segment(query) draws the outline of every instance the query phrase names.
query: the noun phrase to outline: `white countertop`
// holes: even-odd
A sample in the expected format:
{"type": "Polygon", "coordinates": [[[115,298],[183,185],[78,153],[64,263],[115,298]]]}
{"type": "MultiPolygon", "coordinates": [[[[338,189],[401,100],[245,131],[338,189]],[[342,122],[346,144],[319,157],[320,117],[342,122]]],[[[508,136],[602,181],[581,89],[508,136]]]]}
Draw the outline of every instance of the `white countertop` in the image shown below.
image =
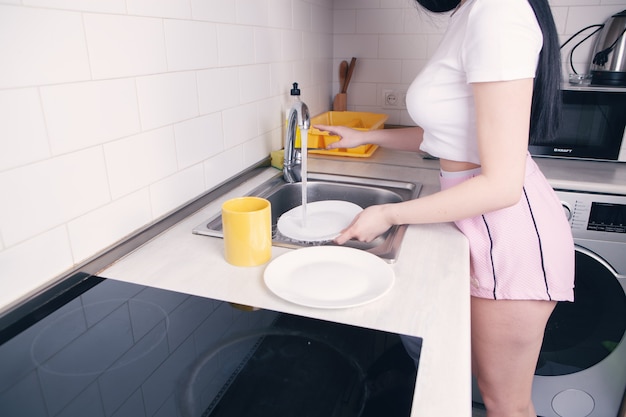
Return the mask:
{"type": "MultiPolygon", "coordinates": [[[[234,189],[97,274],[104,277],[282,312],[385,331],[423,337],[423,343],[411,416],[429,415],[467,417],[471,415],[469,284],[468,246],[465,237],[451,224],[408,226],[396,264],[391,264],[396,278],[393,288],[384,297],[360,307],[327,310],[304,307],[285,301],[271,293],[262,280],[265,266],[245,268],[232,266],[224,261],[222,239],[191,234],[193,228],[219,211],[222,202],[229,198],[242,195],[276,173],[276,169],[268,168],[262,174],[234,189]]],[[[326,172],[339,170],[343,174],[371,177],[382,177],[406,180],[406,168],[374,164],[369,161],[311,159],[309,165],[311,171],[326,172]]],[[[431,193],[438,188],[438,173],[435,169],[410,170],[424,186],[421,195],[431,193]]],[[[272,247],[272,259],[292,249],[272,247]]]]}
{"type": "MultiPolygon", "coordinates": [[[[263,283],[264,266],[249,268],[234,267],[224,261],[222,239],[191,234],[192,228],[215,214],[226,199],[244,194],[276,173],[275,169],[269,168],[260,175],[229,192],[99,273],[104,277],[283,312],[386,331],[421,336],[424,340],[416,384],[412,416],[434,415],[463,417],[471,414],[469,291],[468,280],[469,270],[467,241],[452,224],[414,225],[408,227],[397,262],[392,266],[397,280],[391,291],[382,298],[364,306],[346,309],[324,310],[304,307],[287,302],[273,295],[263,283]]],[[[372,158],[340,158],[312,156],[309,161],[310,170],[317,172],[339,172],[343,174],[367,177],[385,177],[406,180],[408,172],[423,184],[421,195],[427,195],[438,190],[438,161],[422,159],[414,154],[378,149],[372,158]]],[[[626,195],[626,163],[615,163],[534,158],[553,187],[558,189],[626,195]]],[[[291,249],[273,247],[272,259],[291,249]]]]}
{"type": "MultiPolygon", "coordinates": [[[[614,162],[560,158],[534,157],[535,161],[554,189],[609,194],[626,195],[626,162],[614,162]]],[[[369,162],[437,170],[439,169],[438,161],[419,158],[409,153],[400,153],[379,148],[369,162]]]]}
{"type": "Polygon", "coordinates": [[[626,195],[626,163],[622,162],[610,162],[594,161],[572,160],[548,158],[536,157],[535,160],[554,189],[622,195],[626,195]]]}

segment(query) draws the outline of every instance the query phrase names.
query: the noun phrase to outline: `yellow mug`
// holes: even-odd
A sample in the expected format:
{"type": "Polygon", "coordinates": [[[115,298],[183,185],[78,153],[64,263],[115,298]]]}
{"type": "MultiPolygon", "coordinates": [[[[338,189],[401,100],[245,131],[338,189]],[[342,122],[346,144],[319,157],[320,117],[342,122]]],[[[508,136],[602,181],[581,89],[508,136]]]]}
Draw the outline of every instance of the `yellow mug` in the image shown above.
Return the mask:
{"type": "Polygon", "coordinates": [[[242,197],[229,200],[222,204],[222,217],[225,258],[228,263],[237,266],[256,266],[268,262],[271,257],[272,236],[271,213],[271,206],[268,200],[257,197],[242,197]]]}

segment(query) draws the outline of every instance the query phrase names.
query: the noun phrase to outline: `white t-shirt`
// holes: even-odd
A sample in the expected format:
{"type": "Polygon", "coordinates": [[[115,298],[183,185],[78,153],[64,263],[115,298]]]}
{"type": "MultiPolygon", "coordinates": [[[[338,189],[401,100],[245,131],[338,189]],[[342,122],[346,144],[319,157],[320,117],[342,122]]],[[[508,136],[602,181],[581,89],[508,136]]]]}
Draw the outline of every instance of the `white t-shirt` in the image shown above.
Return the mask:
{"type": "Polygon", "coordinates": [[[471,162],[480,164],[477,142],[474,102],[470,83],[534,78],[543,39],[541,30],[531,7],[526,0],[466,0],[450,18],[449,26],[437,51],[423,70],[412,83],[407,92],[407,108],[412,119],[424,129],[424,138],[420,149],[434,156],[450,160],[471,162]]]}

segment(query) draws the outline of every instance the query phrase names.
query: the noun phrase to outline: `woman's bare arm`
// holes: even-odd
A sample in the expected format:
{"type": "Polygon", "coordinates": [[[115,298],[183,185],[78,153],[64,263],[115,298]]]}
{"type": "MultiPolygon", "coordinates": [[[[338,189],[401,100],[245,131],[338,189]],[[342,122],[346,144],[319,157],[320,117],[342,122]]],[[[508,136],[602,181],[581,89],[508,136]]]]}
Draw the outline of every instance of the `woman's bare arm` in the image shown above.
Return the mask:
{"type": "Polygon", "coordinates": [[[314,127],[323,131],[327,131],[332,134],[340,136],[340,141],[329,144],[328,149],[347,148],[352,148],[367,144],[374,144],[391,149],[410,151],[418,151],[423,138],[423,130],[419,127],[414,127],[391,129],[380,129],[365,131],[356,130],[348,127],[340,126],[314,125],[314,127]]]}

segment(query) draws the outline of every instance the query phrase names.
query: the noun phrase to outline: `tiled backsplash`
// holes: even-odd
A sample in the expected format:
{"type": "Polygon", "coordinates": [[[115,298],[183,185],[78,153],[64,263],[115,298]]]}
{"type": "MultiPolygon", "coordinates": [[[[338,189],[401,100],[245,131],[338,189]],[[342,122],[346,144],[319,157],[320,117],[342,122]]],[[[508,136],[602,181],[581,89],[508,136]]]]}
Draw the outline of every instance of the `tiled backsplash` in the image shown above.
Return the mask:
{"type": "MultiPolygon", "coordinates": [[[[383,89],[405,90],[437,46],[447,20],[418,10],[410,0],[0,0],[0,252],[0,309],[39,288],[57,276],[206,191],[282,146],[283,119],[291,82],[298,81],[313,115],[328,110],[337,86],[338,61],[354,56],[359,59],[348,93],[348,109],[389,113],[389,123],[411,124],[406,110],[383,108],[383,89]]],[[[605,21],[612,14],[626,8],[625,0],[553,0],[551,4],[562,42],[583,27],[605,21]]],[[[586,73],[592,41],[587,41],[577,49],[573,59],[579,73],[586,73]]],[[[572,42],[562,53],[566,57],[572,42]]]]}
{"type": "MultiPolygon", "coordinates": [[[[445,29],[447,20],[441,16],[433,16],[421,10],[416,10],[413,0],[334,0],[334,56],[336,60],[352,56],[359,57],[358,68],[354,75],[348,91],[348,108],[357,110],[389,113],[389,123],[400,124],[413,124],[405,110],[391,107],[383,108],[383,90],[394,90],[405,92],[414,78],[424,65],[438,44],[445,29]]],[[[581,29],[592,24],[603,24],[612,14],[626,9],[626,0],[550,0],[561,44],[581,29]]],[[[595,38],[591,38],[579,46],[574,53],[574,67],[579,74],[588,72],[591,51],[595,38]]],[[[592,31],[588,31],[562,49],[564,76],[571,72],[568,55],[571,48],[592,31]]]]}
{"type": "Polygon", "coordinates": [[[300,82],[304,99],[315,114],[326,110],[331,100],[332,32],[332,0],[0,0],[0,271],[0,308],[37,289],[57,276],[220,183],[282,147],[283,120],[292,81],[300,82]]]}

